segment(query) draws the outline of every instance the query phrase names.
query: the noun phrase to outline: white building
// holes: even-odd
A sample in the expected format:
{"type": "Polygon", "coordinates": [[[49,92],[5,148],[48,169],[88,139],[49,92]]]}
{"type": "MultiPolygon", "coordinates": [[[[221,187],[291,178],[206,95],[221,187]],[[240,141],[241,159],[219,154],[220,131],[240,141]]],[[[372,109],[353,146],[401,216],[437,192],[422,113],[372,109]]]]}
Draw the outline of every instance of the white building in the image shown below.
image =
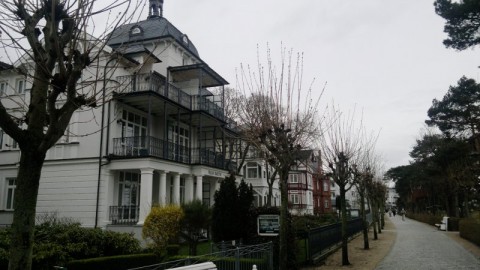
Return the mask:
{"type": "MultiPolygon", "coordinates": [[[[150,0],[149,17],[145,20],[121,26],[112,32],[106,46],[98,49],[101,56],[96,64],[97,70],[85,70],[84,80],[91,74],[99,74],[99,82],[93,86],[82,86],[82,91],[90,91],[92,87],[105,91],[106,103],[97,108],[76,111],[67,131],[61,140],[48,151],[41,178],[37,206],[37,215],[56,212],[59,216],[73,218],[87,227],[99,227],[125,231],[138,231],[150,209],[154,204],[179,203],[199,199],[212,204],[214,192],[230,170],[236,166],[234,153],[229,153],[226,142],[236,135],[233,124],[223,114],[223,87],[227,82],[201,59],[195,46],[189,38],[163,17],[163,1],[150,0]]],[[[14,206],[15,181],[20,153],[18,146],[9,136],[0,130],[0,224],[11,224],[14,206]]],[[[22,115],[24,108],[29,102],[29,90],[31,86],[31,78],[19,75],[14,68],[22,66],[31,71],[33,63],[23,57],[11,66],[1,63],[0,68],[0,91],[2,104],[12,112],[22,115]]]]}

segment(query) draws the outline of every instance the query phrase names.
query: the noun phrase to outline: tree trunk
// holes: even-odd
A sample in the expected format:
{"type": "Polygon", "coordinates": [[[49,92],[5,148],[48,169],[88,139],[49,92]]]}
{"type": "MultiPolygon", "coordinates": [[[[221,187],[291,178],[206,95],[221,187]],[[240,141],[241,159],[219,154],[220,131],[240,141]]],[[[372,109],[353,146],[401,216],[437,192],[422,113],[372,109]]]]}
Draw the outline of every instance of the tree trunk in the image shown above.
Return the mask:
{"type": "Polygon", "coordinates": [[[455,190],[454,193],[454,199],[453,203],[454,211],[454,216],[458,218],[460,217],[459,208],[459,195],[457,190],[455,190]]]}
{"type": "MultiPolygon", "coordinates": [[[[385,211],[383,204],[381,204],[380,207],[379,211],[380,225],[382,231],[384,229],[385,221],[384,219],[385,211]]],[[[381,231],[380,232],[381,234],[381,231]]]]}
{"type": "Polygon", "coordinates": [[[467,218],[470,216],[469,207],[469,193],[467,188],[465,188],[464,193],[465,191],[464,196],[464,204],[463,202],[464,210],[464,216],[462,217],[467,218]]]}
{"type": "Polygon", "coordinates": [[[38,191],[41,172],[45,157],[45,153],[39,153],[35,151],[26,151],[22,149],[18,174],[16,180],[16,185],[14,201],[14,205],[15,209],[11,233],[11,239],[9,263],[9,270],[30,270],[32,267],[32,256],[34,235],[35,215],[38,191]]]}
{"type": "Polygon", "coordinates": [[[377,208],[374,202],[372,202],[372,218],[373,222],[374,236],[374,240],[376,240],[378,239],[377,226],[378,221],[377,216],[377,208]]]}
{"type": "Polygon", "coordinates": [[[380,206],[377,202],[375,209],[376,207],[376,221],[378,229],[378,233],[381,234],[382,232],[381,226],[380,213],[380,206]]]}
{"type": "Polygon", "coordinates": [[[368,222],[366,218],[365,207],[365,194],[363,190],[361,193],[360,191],[360,207],[361,215],[363,222],[363,235],[364,245],[364,249],[367,250],[369,249],[368,230],[368,222]]]}
{"type": "Polygon", "coordinates": [[[279,264],[280,270],[287,270],[288,268],[288,209],[288,193],[287,186],[288,174],[288,170],[287,173],[282,172],[280,176],[281,201],[280,214],[280,227],[279,231],[280,235],[279,260],[279,264]]]}
{"type": "Polygon", "coordinates": [[[347,224],[347,220],[346,203],[345,194],[346,192],[344,184],[340,186],[341,206],[341,216],[342,224],[341,228],[342,246],[342,265],[350,265],[348,257],[348,243],[347,224]]]}

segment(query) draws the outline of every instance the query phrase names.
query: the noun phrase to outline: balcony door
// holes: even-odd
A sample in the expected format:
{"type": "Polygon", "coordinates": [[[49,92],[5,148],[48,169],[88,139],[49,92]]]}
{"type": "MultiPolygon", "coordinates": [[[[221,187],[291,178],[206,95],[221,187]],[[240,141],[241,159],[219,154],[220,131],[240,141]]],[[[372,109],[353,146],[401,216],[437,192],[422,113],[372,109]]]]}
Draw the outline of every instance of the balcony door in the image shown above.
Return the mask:
{"type": "Polygon", "coordinates": [[[138,215],[140,199],[140,174],[131,172],[120,172],[119,176],[118,187],[118,210],[119,220],[138,220],[138,215]]]}
{"type": "Polygon", "coordinates": [[[147,118],[131,112],[124,110],[122,116],[122,129],[122,146],[126,155],[130,155],[135,156],[142,155],[147,150],[146,147],[147,122],[147,118]]]}
{"type": "Polygon", "coordinates": [[[189,148],[189,136],[190,134],[187,125],[176,125],[176,123],[170,123],[168,129],[168,136],[169,140],[172,144],[171,151],[173,152],[169,154],[174,160],[182,162],[188,162],[189,148]]]}

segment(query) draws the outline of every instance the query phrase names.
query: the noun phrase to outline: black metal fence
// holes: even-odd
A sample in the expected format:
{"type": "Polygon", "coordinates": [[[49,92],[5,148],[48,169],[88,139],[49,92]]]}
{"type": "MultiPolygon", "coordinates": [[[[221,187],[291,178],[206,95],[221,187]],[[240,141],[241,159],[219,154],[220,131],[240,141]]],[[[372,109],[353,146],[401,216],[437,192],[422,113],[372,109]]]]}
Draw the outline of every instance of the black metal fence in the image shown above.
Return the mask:
{"type": "MultiPolygon", "coordinates": [[[[341,223],[337,223],[315,228],[310,230],[303,235],[305,238],[306,243],[306,247],[307,261],[311,263],[316,262],[331,250],[340,244],[342,240],[341,235],[341,223]]],[[[348,237],[351,237],[358,233],[362,231],[363,227],[363,222],[361,218],[356,218],[348,221],[347,227],[347,231],[348,237]]]]}
{"type": "Polygon", "coordinates": [[[254,264],[258,270],[273,270],[273,242],[254,245],[242,246],[235,246],[217,245],[220,247],[219,251],[209,254],[199,256],[191,257],[185,259],[168,262],[131,269],[129,270],[161,270],[185,266],[196,264],[209,261],[213,262],[216,265],[217,269],[228,270],[252,270],[254,264]]]}

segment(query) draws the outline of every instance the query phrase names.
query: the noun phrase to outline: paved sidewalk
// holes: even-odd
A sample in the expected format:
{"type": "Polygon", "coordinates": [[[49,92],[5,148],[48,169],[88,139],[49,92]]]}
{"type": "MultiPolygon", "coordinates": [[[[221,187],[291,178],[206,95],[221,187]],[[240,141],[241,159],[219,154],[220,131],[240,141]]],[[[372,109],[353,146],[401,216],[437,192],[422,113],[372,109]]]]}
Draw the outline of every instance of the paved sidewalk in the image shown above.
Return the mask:
{"type": "Polygon", "coordinates": [[[433,269],[437,270],[444,269],[480,269],[480,258],[472,254],[456,241],[453,241],[446,232],[437,230],[435,227],[406,218],[403,222],[400,216],[389,218],[396,227],[397,235],[396,240],[393,247],[390,252],[381,262],[377,267],[376,270],[405,269],[433,269]]]}

